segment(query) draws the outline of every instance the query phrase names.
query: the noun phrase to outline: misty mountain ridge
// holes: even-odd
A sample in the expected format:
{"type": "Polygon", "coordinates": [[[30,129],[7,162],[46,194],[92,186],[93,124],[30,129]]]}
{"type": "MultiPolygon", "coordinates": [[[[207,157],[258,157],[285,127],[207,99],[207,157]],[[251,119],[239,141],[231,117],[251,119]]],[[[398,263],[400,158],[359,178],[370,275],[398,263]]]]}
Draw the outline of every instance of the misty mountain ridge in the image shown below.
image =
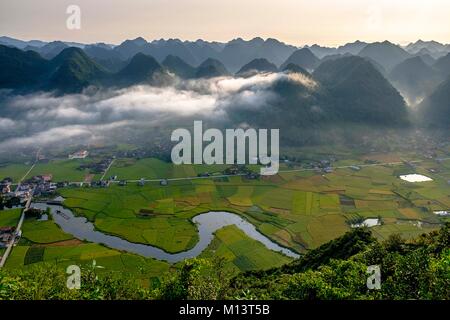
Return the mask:
{"type": "Polygon", "coordinates": [[[419,55],[408,59],[399,64],[393,68],[389,75],[389,78],[395,87],[402,93],[405,98],[407,98],[410,104],[414,105],[426,96],[430,94],[444,79],[434,68],[425,63],[419,55]]]}
{"type": "Polygon", "coordinates": [[[333,98],[333,102],[335,109],[340,115],[344,115],[353,121],[374,123],[378,122],[386,124],[404,125],[408,123],[408,112],[404,100],[398,92],[370,61],[357,56],[350,56],[324,62],[314,71],[313,75],[330,93],[333,98]]]}
{"type": "Polygon", "coordinates": [[[383,42],[378,42],[369,44],[362,49],[358,54],[358,55],[366,58],[370,58],[382,66],[385,70],[389,72],[394,66],[402,62],[412,56],[406,51],[399,46],[392,43],[388,41],[383,42]]]}
{"type": "Polygon", "coordinates": [[[55,89],[62,92],[79,92],[85,88],[92,85],[100,85],[101,80],[107,77],[108,73],[105,69],[90,59],[82,49],[73,47],[65,49],[51,61],[51,65],[56,69],[52,72],[48,81],[44,88],[55,89]]]}
{"type": "MultiPolygon", "coordinates": [[[[73,46],[85,49],[89,56],[98,63],[112,72],[116,72],[137,53],[142,53],[152,56],[161,64],[168,55],[177,56],[194,67],[198,66],[208,58],[216,59],[222,62],[229,71],[235,73],[244,65],[255,59],[263,58],[279,67],[283,64],[293,52],[302,48],[284,43],[273,38],[263,39],[259,37],[249,40],[237,38],[227,42],[212,42],[199,39],[195,41],[184,41],[177,39],[161,39],[148,41],[141,37],[123,41],[120,45],[101,44],[85,44],[63,41],[44,42],[38,40],[24,41],[7,37],[0,37],[0,44],[38,52],[45,58],[50,59],[54,57],[67,47],[73,46]]],[[[409,57],[398,58],[398,49],[405,51],[412,56],[428,54],[435,59],[439,58],[450,52],[450,46],[433,41],[427,42],[418,40],[416,43],[406,46],[404,50],[399,46],[386,41],[381,44],[389,43],[393,46],[390,51],[382,54],[370,47],[361,54],[365,56],[371,58],[388,71],[395,65],[409,57]],[[392,50],[395,46],[396,50],[392,50]]],[[[368,46],[372,46],[379,43],[369,43],[357,40],[337,47],[326,47],[315,44],[307,47],[320,60],[326,56],[351,54],[357,55],[368,46]]]]}
{"type": "Polygon", "coordinates": [[[162,63],[163,66],[167,68],[167,70],[184,79],[189,79],[195,77],[196,72],[196,68],[191,65],[187,63],[182,59],[177,56],[172,55],[168,55],[164,60],[162,63]]]}
{"type": "MultiPolygon", "coordinates": [[[[408,112],[399,91],[411,105],[424,99],[423,108],[440,109],[431,105],[445,105],[445,79],[450,76],[450,53],[435,61],[430,54],[433,50],[442,50],[448,46],[435,43],[419,42],[408,48],[409,52],[401,47],[387,41],[369,44],[358,41],[336,48],[314,46],[298,49],[273,39],[254,38],[248,41],[238,38],[227,43],[211,42],[200,40],[194,42],[175,39],[148,41],[142,38],[127,40],[117,47],[101,43],[74,48],[61,41],[37,44],[44,57],[34,50],[24,51],[10,46],[0,46],[0,63],[3,72],[0,78],[0,87],[23,92],[32,92],[38,90],[55,91],[60,94],[80,92],[89,87],[124,87],[138,84],[161,85],[170,85],[174,76],[183,79],[226,77],[241,76],[250,77],[257,73],[274,73],[297,74],[316,83],[315,91],[294,81],[278,80],[272,89],[285,104],[284,109],[308,105],[310,109],[301,109],[307,119],[331,119],[365,123],[404,124],[408,122],[408,112]],[[314,54],[313,50],[321,50],[321,59],[314,54]],[[276,56],[276,62],[262,56],[276,56]],[[230,71],[228,65],[235,66],[230,71]],[[200,51],[205,58],[201,60],[200,51]]],[[[258,116],[260,122],[269,121],[272,116],[258,116]]],[[[31,47],[30,43],[18,43],[24,48],[31,47]]]]}
{"type": "Polygon", "coordinates": [[[444,82],[440,84],[432,94],[425,99],[418,107],[419,111],[419,118],[422,123],[426,126],[433,128],[439,128],[441,127],[450,128],[450,116],[449,118],[450,110],[450,76],[444,82]]]}
{"type": "Polygon", "coordinates": [[[431,55],[432,57],[436,59],[441,57],[448,53],[450,49],[450,45],[446,45],[432,40],[433,41],[428,41],[418,40],[417,42],[411,43],[404,47],[405,50],[412,54],[422,54],[427,53],[431,55]]]}
{"type": "Polygon", "coordinates": [[[49,61],[43,58],[37,53],[33,51],[23,51],[14,47],[0,46],[0,68],[2,71],[0,74],[0,88],[18,88],[26,86],[32,87],[37,83],[48,69],[49,61]]]}
{"type": "Polygon", "coordinates": [[[198,78],[209,78],[225,76],[230,75],[229,71],[226,68],[223,63],[216,59],[210,58],[209,58],[200,64],[196,70],[195,77],[198,78]]]}
{"type": "Polygon", "coordinates": [[[245,76],[251,76],[257,73],[264,72],[269,72],[273,73],[278,71],[278,69],[275,64],[271,63],[266,59],[262,58],[258,58],[260,59],[255,59],[250,62],[242,67],[236,74],[236,75],[245,76]]]}
{"type": "Polygon", "coordinates": [[[296,73],[301,74],[307,77],[312,77],[312,76],[308,71],[301,67],[293,63],[290,63],[284,67],[281,71],[288,73],[296,73]]]}
{"type": "Polygon", "coordinates": [[[164,70],[160,64],[152,56],[146,55],[142,53],[137,53],[129,62],[124,68],[117,73],[113,75],[114,82],[124,86],[128,86],[136,84],[145,83],[153,83],[155,74],[164,72],[164,70]]]}
{"type": "Polygon", "coordinates": [[[311,51],[311,50],[307,48],[303,48],[298,50],[297,50],[291,54],[288,58],[281,66],[282,69],[286,66],[291,63],[295,64],[309,71],[311,71],[315,69],[318,65],[320,61],[320,59],[315,56],[311,51]]]}
{"type": "Polygon", "coordinates": [[[440,58],[435,62],[433,66],[443,77],[447,77],[450,76],[450,53],[448,53],[448,54],[440,58]]]}

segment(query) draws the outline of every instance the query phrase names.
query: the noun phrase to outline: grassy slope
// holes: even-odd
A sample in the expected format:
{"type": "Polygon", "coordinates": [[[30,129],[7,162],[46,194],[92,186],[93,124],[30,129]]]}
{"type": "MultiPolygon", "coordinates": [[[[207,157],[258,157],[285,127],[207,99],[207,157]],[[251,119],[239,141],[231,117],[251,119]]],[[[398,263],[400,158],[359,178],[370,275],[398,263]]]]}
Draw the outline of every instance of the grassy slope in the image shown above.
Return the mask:
{"type": "Polygon", "coordinates": [[[287,263],[293,259],[268,249],[262,244],[257,241],[250,238],[242,231],[235,226],[228,226],[217,231],[214,239],[205,252],[201,253],[201,257],[205,257],[210,258],[216,256],[223,257],[225,260],[228,267],[235,272],[273,268],[287,263]]]}
{"type": "Polygon", "coordinates": [[[22,209],[12,209],[10,210],[4,210],[0,211],[0,227],[15,226],[16,226],[20,218],[21,213],[22,209]]]}

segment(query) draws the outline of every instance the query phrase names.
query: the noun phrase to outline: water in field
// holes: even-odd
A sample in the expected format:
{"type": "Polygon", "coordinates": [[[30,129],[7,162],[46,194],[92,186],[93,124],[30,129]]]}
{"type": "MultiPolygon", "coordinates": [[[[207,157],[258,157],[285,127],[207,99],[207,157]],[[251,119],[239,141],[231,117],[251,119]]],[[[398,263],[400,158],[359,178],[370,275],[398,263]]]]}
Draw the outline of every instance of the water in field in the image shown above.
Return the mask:
{"type": "Polygon", "coordinates": [[[418,174],[409,174],[407,175],[401,175],[400,178],[401,179],[405,181],[412,182],[423,182],[432,181],[434,180],[426,176],[418,174]]]}
{"type": "Polygon", "coordinates": [[[265,245],[268,249],[282,253],[290,257],[297,258],[300,256],[286,248],[280,246],[256,230],[255,226],[235,214],[224,212],[210,212],[198,215],[192,220],[197,226],[199,234],[199,240],[195,247],[189,250],[174,254],[168,253],[163,250],[153,246],[143,244],[133,243],[116,236],[108,235],[96,230],[93,224],[83,217],[76,217],[70,210],[58,205],[51,205],[43,203],[33,203],[32,207],[45,210],[48,206],[51,210],[53,220],[66,232],[81,240],[103,244],[111,248],[141,255],[147,257],[151,257],[160,260],[165,260],[171,263],[175,263],[186,259],[195,257],[205,250],[214,238],[214,232],[226,226],[235,225],[249,237],[260,242],[265,245]]]}
{"type": "Polygon", "coordinates": [[[382,224],[378,218],[367,218],[369,219],[366,219],[361,223],[354,224],[350,225],[354,228],[364,227],[372,227],[377,226],[382,224]]]}

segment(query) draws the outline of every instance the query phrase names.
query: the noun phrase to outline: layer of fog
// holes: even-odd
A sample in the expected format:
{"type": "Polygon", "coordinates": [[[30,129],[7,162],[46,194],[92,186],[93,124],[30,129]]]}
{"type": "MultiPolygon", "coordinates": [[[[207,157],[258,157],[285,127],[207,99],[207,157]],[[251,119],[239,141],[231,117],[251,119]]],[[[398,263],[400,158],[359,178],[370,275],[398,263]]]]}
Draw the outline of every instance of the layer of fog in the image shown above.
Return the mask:
{"type": "Polygon", "coordinates": [[[274,102],[279,98],[271,89],[274,83],[281,80],[295,81],[312,89],[317,85],[313,80],[298,74],[273,73],[269,74],[260,74],[247,78],[237,78],[225,77],[185,81],[177,78],[167,87],[155,87],[140,85],[118,90],[104,90],[59,96],[46,92],[24,95],[3,95],[0,101],[0,152],[9,152],[15,148],[21,148],[52,145],[78,139],[85,142],[107,136],[112,132],[125,129],[173,123],[175,119],[210,119],[227,121],[229,111],[237,106],[256,110],[274,102]]]}

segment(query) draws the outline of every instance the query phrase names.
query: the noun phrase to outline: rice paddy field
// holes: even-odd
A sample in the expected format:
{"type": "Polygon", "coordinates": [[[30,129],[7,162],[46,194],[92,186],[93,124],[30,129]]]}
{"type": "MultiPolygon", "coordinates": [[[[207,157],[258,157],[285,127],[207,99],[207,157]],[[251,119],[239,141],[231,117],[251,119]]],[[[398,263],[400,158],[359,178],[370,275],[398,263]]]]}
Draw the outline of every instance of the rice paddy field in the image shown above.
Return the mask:
{"type": "Polygon", "coordinates": [[[0,227],[12,227],[17,225],[21,215],[22,210],[20,209],[12,209],[8,210],[0,210],[0,227]]]}
{"type": "MultiPolygon", "coordinates": [[[[213,176],[203,179],[171,180],[165,187],[156,182],[148,182],[141,186],[134,181],[124,186],[114,183],[106,188],[82,187],[70,187],[58,190],[65,199],[64,205],[93,222],[96,228],[105,233],[115,235],[132,242],[153,245],[173,254],[193,248],[198,241],[197,226],[191,221],[195,215],[210,211],[228,211],[240,215],[273,241],[299,253],[303,253],[341,235],[350,230],[352,222],[372,218],[380,219],[381,225],[370,228],[378,239],[385,239],[397,233],[408,239],[438,228],[449,218],[437,216],[434,212],[450,210],[450,161],[423,159],[413,165],[400,159],[416,160],[413,155],[385,154],[358,155],[349,153],[332,163],[334,170],[328,173],[311,170],[302,164],[290,165],[283,162],[279,174],[252,180],[242,176],[214,177],[221,174],[226,166],[173,165],[157,159],[116,159],[105,177],[116,176],[118,180],[165,179],[193,177],[206,172],[213,176]],[[432,181],[414,183],[401,180],[399,176],[406,174],[420,174],[429,177],[432,181]],[[351,165],[367,163],[372,165],[362,165],[356,169],[351,165]]],[[[65,266],[72,263],[90,263],[94,260],[109,270],[117,271],[124,270],[152,278],[170,270],[172,266],[164,262],[110,249],[97,244],[82,242],[61,231],[52,221],[26,220],[23,229],[23,241],[15,247],[6,267],[27,266],[36,263],[50,262],[65,266]]],[[[219,256],[225,259],[228,267],[235,272],[273,267],[288,262],[289,258],[266,248],[260,243],[251,239],[236,227],[230,226],[217,231],[214,240],[201,256],[219,256]]],[[[86,173],[77,169],[79,163],[69,160],[61,160],[37,165],[30,174],[52,173],[55,179],[79,181],[86,173]]],[[[0,221],[9,219],[0,212],[0,221]]]]}
{"type": "Polygon", "coordinates": [[[11,178],[14,182],[17,182],[24,177],[29,170],[31,165],[32,164],[24,164],[20,163],[22,164],[6,164],[0,165],[0,179],[6,178],[7,177],[11,178]]]}
{"type": "MultiPolygon", "coordinates": [[[[387,165],[362,167],[357,172],[349,168],[338,169],[326,174],[309,171],[299,171],[281,172],[275,176],[251,180],[238,176],[217,179],[213,178],[175,181],[170,181],[168,186],[161,186],[156,182],[140,186],[133,182],[125,186],[112,185],[108,188],[68,188],[60,191],[66,199],[65,205],[94,222],[98,230],[119,236],[133,242],[155,245],[169,252],[180,252],[193,247],[197,240],[196,226],[191,223],[192,217],[202,212],[224,210],[240,214],[256,226],[261,232],[280,244],[301,252],[317,246],[341,235],[350,229],[350,219],[382,218],[382,225],[373,229],[377,237],[386,238],[389,234],[399,232],[408,237],[439,227],[442,220],[432,212],[448,209],[450,196],[448,181],[440,175],[429,173],[426,167],[432,165],[448,170],[441,164],[423,162],[423,166],[412,168],[405,165],[387,165]],[[430,176],[434,181],[416,183],[404,182],[398,176],[404,172],[416,172],[430,176]],[[416,221],[424,222],[420,227],[416,221]]],[[[111,170],[120,179],[137,178],[143,164],[149,168],[146,172],[165,172],[168,177],[173,177],[173,166],[154,159],[138,160],[136,169],[132,163],[121,168],[120,159],[117,164],[123,172],[111,170]]],[[[190,175],[183,167],[184,174],[193,176],[199,170],[190,165],[190,175]]],[[[152,173],[147,178],[157,177],[152,173]]]]}
{"type": "MultiPolygon", "coordinates": [[[[52,220],[40,221],[34,218],[27,218],[24,223],[22,238],[7,261],[5,267],[13,269],[24,268],[41,264],[51,264],[63,268],[73,264],[86,268],[98,268],[98,273],[106,272],[121,273],[125,272],[131,276],[141,281],[143,285],[148,285],[150,281],[155,281],[163,275],[167,274],[172,268],[177,268],[164,261],[161,261],[111,249],[99,244],[84,242],[74,238],[70,235],[63,232],[52,220]]],[[[263,269],[278,266],[291,261],[291,259],[279,253],[273,252],[257,241],[250,238],[234,226],[229,226],[218,231],[209,247],[202,253],[202,257],[220,256],[225,259],[227,268],[234,273],[242,271],[263,269]]]]}
{"type": "Polygon", "coordinates": [[[56,265],[62,268],[75,264],[85,268],[89,268],[93,267],[98,268],[98,272],[113,272],[121,273],[125,272],[142,281],[144,285],[152,279],[155,279],[168,272],[171,267],[168,263],[161,261],[146,258],[111,249],[99,244],[83,242],[62,231],[51,219],[46,221],[40,221],[34,218],[26,218],[22,229],[23,234],[19,243],[14,248],[4,267],[13,269],[29,267],[44,263],[56,265]]]}
{"type": "Polygon", "coordinates": [[[62,160],[53,160],[46,162],[38,162],[31,172],[27,175],[27,179],[37,175],[43,175],[52,174],[53,181],[57,182],[64,181],[79,182],[83,182],[89,173],[88,169],[81,170],[79,169],[80,165],[84,164],[89,162],[89,160],[83,159],[66,159],[62,160]]]}
{"type": "Polygon", "coordinates": [[[238,272],[254,270],[266,269],[283,265],[293,260],[279,253],[268,250],[263,244],[246,236],[244,232],[239,229],[235,226],[227,226],[217,231],[214,240],[204,252],[200,256],[208,258],[216,256],[219,256],[225,259],[226,265],[231,271],[238,272]]]}

